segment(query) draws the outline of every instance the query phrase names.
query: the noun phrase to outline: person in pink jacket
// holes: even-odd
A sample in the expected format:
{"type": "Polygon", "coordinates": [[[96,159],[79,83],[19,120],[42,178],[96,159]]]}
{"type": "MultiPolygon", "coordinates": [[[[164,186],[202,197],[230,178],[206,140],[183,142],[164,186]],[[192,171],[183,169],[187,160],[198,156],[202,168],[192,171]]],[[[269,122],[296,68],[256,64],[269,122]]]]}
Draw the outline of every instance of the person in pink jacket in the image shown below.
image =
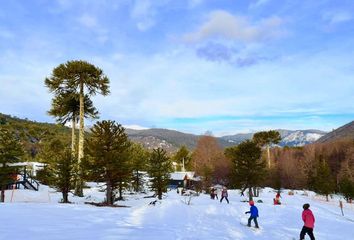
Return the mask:
{"type": "Polygon", "coordinates": [[[304,221],[304,225],[301,231],[300,236],[300,240],[304,240],[306,232],[308,234],[311,240],[315,240],[315,238],[313,232],[315,220],[315,218],[311,210],[309,209],[310,205],[307,203],[303,205],[304,212],[303,210],[302,215],[302,220],[304,221]]]}

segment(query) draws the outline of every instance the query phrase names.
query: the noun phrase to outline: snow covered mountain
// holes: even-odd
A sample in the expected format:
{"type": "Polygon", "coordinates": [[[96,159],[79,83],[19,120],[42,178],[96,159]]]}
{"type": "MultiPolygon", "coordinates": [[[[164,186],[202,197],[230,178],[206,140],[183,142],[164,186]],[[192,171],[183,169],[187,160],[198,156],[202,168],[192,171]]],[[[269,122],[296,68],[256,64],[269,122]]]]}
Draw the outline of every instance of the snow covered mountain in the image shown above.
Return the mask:
{"type": "Polygon", "coordinates": [[[327,133],[322,131],[316,130],[298,130],[294,131],[282,130],[278,130],[283,138],[279,144],[281,146],[303,146],[307,144],[313,143],[326,134],[327,133]]]}
{"type": "MultiPolygon", "coordinates": [[[[281,142],[277,145],[282,146],[301,146],[312,143],[318,140],[318,139],[326,134],[327,133],[319,130],[290,130],[278,129],[277,131],[279,132],[282,138],[281,142]]],[[[253,133],[248,133],[244,134],[239,134],[220,137],[223,139],[231,143],[238,144],[243,141],[248,139],[252,139],[253,135],[253,133]]]]}
{"type": "MultiPolygon", "coordinates": [[[[143,144],[146,148],[151,149],[157,147],[162,147],[169,152],[174,152],[181,146],[185,145],[190,149],[195,149],[198,139],[201,135],[196,135],[184,133],[172,130],[164,129],[155,129],[139,130],[125,129],[130,139],[137,142],[143,144]]],[[[301,146],[312,143],[318,140],[318,139],[327,133],[322,131],[316,130],[282,130],[277,130],[281,133],[282,140],[279,144],[279,146],[301,146]]],[[[220,137],[217,139],[221,147],[227,147],[239,144],[239,143],[248,139],[252,139],[254,133],[245,133],[241,134],[238,134],[220,137]]]]}

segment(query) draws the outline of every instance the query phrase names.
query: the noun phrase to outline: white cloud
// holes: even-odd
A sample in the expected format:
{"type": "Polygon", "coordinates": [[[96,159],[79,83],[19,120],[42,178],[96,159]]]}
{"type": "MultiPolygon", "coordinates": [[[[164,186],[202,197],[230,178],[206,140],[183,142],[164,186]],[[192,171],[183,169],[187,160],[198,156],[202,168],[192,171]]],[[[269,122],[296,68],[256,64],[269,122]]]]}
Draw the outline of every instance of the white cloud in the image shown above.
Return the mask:
{"type": "Polygon", "coordinates": [[[260,7],[268,3],[270,0],[258,0],[254,2],[252,2],[249,6],[250,10],[251,9],[260,7]]]}
{"type": "Polygon", "coordinates": [[[141,31],[145,31],[149,29],[155,25],[154,17],[156,13],[154,7],[153,3],[149,0],[137,0],[135,2],[131,12],[131,16],[136,22],[137,28],[141,31]]]}
{"type": "Polygon", "coordinates": [[[132,129],[137,130],[145,130],[149,128],[138,125],[123,125],[124,128],[132,129]]]}
{"type": "Polygon", "coordinates": [[[323,15],[323,19],[331,24],[337,24],[350,21],[353,19],[353,15],[351,13],[344,11],[339,11],[333,12],[333,11],[331,12],[325,12],[323,15]]]}
{"type": "Polygon", "coordinates": [[[98,26],[96,17],[93,16],[86,13],[85,13],[79,17],[78,20],[80,24],[88,28],[94,28],[98,26]]]}
{"type": "Polygon", "coordinates": [[[200,42],[204,40],[216,38],[242,42],[247,43],[258,42],[269,39],[276,38],[283,35],[284,31],[280,28],[283,23],[282,19],[278,17],[274,17],[266,18],[260,21],[255,23],[251,23],[247,18],[240,16],[236,16],[226,11],[218,10],[210,13],[207,21],[201,25],[196,32],[189,33],[184,35],[183,39],[187,42],[193,43],[200,42]]]}
{"type": "Polygon", "coordinates": [[[188,6],[191,8],[193,8],[197,6],[202,4],[204,1],[205,0],[188,0],[188,6]]]}

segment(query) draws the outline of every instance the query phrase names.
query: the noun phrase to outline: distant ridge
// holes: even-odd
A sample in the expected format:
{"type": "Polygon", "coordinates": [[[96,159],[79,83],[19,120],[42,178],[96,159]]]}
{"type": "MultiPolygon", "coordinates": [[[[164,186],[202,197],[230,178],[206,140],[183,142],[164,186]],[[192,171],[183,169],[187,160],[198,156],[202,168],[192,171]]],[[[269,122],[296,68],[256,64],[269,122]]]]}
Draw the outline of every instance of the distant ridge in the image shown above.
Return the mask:
{"type": "Polygon", "coordinates": [[[351,121],[351,122],[340,127],[330,132],[317,140],[318,143],[322,143],[334,141],[342,139],[354,139],[354,121],[351,121]]]}

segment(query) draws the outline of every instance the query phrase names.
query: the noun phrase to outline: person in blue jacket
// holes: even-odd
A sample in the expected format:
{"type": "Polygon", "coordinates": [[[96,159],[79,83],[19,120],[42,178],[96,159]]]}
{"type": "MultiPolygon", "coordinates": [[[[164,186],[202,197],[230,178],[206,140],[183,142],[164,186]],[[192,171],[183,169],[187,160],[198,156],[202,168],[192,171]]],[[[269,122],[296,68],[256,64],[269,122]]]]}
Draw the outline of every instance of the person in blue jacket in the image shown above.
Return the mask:
{"type": "Polygon", "coordinates": [[[251,221],[253,220],[255,224],[255,227],[258,228],[259,228],[257,220],[258,216],[259,218],[258,211],[258,210],[256,206],[254,206],[254,201],[250,200],[252,201],[249,201],[249,205],[251,206],[250,209],[251,210],[244,213],[246,214],[250,213],[251,214],[248,220],[248,227],[251,227],[251,221]]]}

